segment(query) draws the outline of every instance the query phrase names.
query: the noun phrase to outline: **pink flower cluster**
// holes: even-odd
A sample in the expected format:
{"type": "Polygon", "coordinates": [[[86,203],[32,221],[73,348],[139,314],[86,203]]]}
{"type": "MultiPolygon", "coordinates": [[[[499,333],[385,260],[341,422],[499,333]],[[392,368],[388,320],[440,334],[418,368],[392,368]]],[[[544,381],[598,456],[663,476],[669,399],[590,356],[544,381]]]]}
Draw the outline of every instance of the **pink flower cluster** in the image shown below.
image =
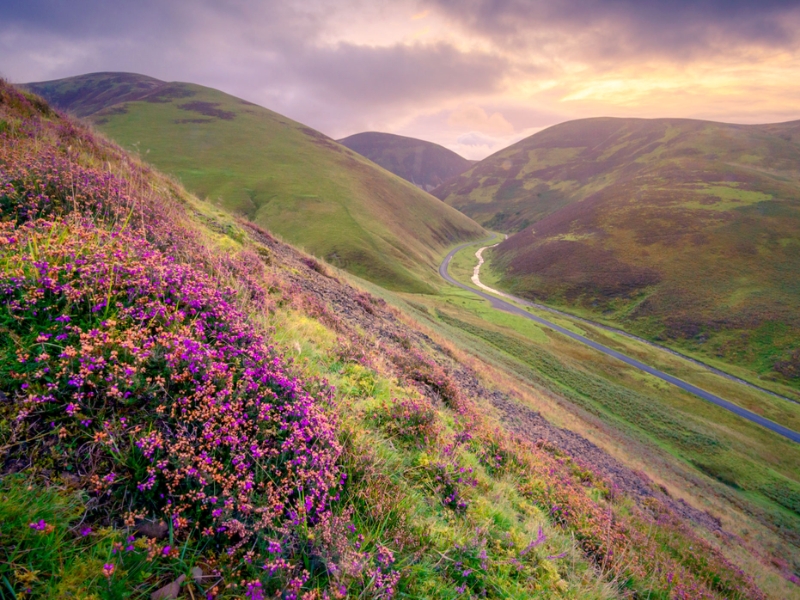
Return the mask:
{"type": "MultiPolygon", "coordinates": [[[[325,522],[343,481],[338,464],[337,421],[329,409],[333,393],[324,382],[301,382],[289,371],[290,365],[237,307],[238,297],[195,266],[178,262],[174,257],[193,249],[191,234],[174,225],[156,201],[144,201],[125,179],[84,164],[33,118],[20,126],[14,137],[0,133],[0,302],[2,306],[0,350],[10,357],[0,383],[15,438],[42,442],[10,446],[14,452],[23,448],[32,463],[46,463],[57,472],[72,471],[98,496],[96,518],[106,519],[125,514],[130,526],[143,518],[167,521],[177,539],[204,537],[215,552],[235,558],[247,549],[265,547],[269,538],[284,539],[283,567],[272,579],[287,580],[295,578],[298,535],[325,522]]],[[[257,255],[224,260],[199,251],[192,255],[213,272],[255,273],[254,279],[245,281],[252,301],[265,301],[256,277],[261,263],[257,255]]]]}
{"type": "Polygon", "coordinates": [[[0,297],[10,316],[8,325],[19,336],[38,334],[10,371],[11,394],[17,399],[19,427],[66,430],[71,446],[64,445],[63,461],[83,461],[80,439],[90,443],[105,472],[94,473],[96,492],[135,498],[133,517],[143,517],[151,510],[170,519],[176,532],[201,528],[206,535],[226,539],[237,548],[256,532],[290,522],[296,526],[317,520],[325,513],[341,477],[335,464],[339,454],[334,421],[285,369],[281,357],[250,328],[231,302],[230,292],[216,289],[205,276],[170,260],[133,233],[99,229],[91,224],[74,220],[59,224],[36,221],[18,227],[11,223],[0,224],[0,259],[7,267],[0,275],[0,297]],[[128,469],[115,457],[129,452],[128,469]],[[62,238],[59,244],[47,243],[56,237],[62,238]],[[28,249],[41,248],[33,257],[28,249]]]}
{"type": "Polygon", "coordinates": [[[390,436],[405,442],[414,444],[421,447],[435,443],[440,433],[440,427],[435,410],[428,400],[421,398],[403,398],[384,403],[375,415],[376,422],[390,436]]]}
{"type": "MultiPolygon", "coordinates": [[[[95,494],[88,524],[115,522],[126,512],[128,525],[144,519],[168,523],[176,540],[200,540],[220,567],[246,598],[300,598],[316,579],[329,582],[323,598],[359,595],[392,599],[400,582],[392,552],[375,540],[365,541],[347,517],[331,509],[347,479],[339,466],[338,424],[329,409],[333,395],[324,382],[296,379],[289,363],[239,309],[242,301],[270,307],[263,265],[270,253],[245,250],[232,257],[214,254],[198,241],[165,190],[157,193],[143,185],[147,169],[63,119],[44,121],[47,110],[0,81],[0,120],[16,110],[13,130],[0,131],[0,353],[9,359],[2,363],[0,415],[11,428],[3,431],[3,459],[25,452],[25,461],[52,473],[68,471],[95,494]],[[238,293],[221,287],[219,279],[236,282],[238,293]]],[[[473,453],[490,476],[508,472],[519,478],[518,493],[548,513],[550,522],[570,533],[603,576],[631,585],[644,583],[663,598],[764,597],[755,585],[720,554],[656,503],[643,510],[615,511],[613,498],[598,501],[585,491],[587,481],[603,492],[603,481],[580,473],[568,459],[486,428],[454,377],[433,359],[401,338],[389,356],[398,373],[456,413],[456,435],[444,441],[436,411],[428,400],[407,399],[390,402],[374,415],[384,432],[403,441],[431,447],[433,441],[445,444],[438,456],[416,475],[445,507],[469,518],[469,497],[477,483],[463,453],[473,453]]],[[[546,541],[543,530],[529,544],[500,554],[484,533],[450,551],[440,567],[459,592],[484,595],[491,569],[514,568],[520,577],[532,577],[546,541]]],[[[370,485],[347,483],[368,511],[388,515],[396,498],[371,464],[370,485]]],[[[309,294],[283,288],[292,305],[344,335],[349,330],[341,318],[309,294]]],[[[351,339],[339,345],[340,360],[370,364],[370,357],[351,339]]],[[[148,556],[166,561],[177,555],[179,544],[148,541],[148,556]]],[[[364,311],[378,313],[382,303],[366,295],[356,299],[364,311]]],[[[102,570],[111,583],[121,575],[109,561],[102,570]]],[[[30,529],[47,535],[53,526],[37,520],[30,529]]],[[[93,535],[87,524],[79,535],[93,535]]]]}

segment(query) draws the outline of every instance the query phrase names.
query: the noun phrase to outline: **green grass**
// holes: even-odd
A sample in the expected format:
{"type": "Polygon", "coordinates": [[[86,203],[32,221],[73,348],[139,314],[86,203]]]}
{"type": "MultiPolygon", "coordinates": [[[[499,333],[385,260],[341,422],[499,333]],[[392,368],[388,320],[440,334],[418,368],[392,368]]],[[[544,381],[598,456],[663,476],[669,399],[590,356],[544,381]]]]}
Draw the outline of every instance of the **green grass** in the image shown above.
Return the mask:
{"type": "Polygon", "coordinates": [[[168,583],[184,575],[198,595],[210,586],[193,583],[192,574],[202,548],[190,545],[179,545],[173,555],[149,557],[147,547],[142,539],[134,543],[127,540],[124,531],[108,527],[90,527],[81,521],[89,506],[89,496],[71,488],[67,479],[50,486],[43,486],[20,475],[8,475],[0,481],[0,597],[6,599],[27,598],[65,598],[114,600],[146,596],[158,589],[158,582],[168,583]],[[104,566],[114,563],[114,572],[104,571],[104,566]],[[30,525],[42,523],[45,529],[37,530],[30,525]]]}
{"type": "Polygon", "coordinates": [[[744,377],[776,389],[791,388],[800,395],[800,289],[795,273],[800,272],[800,255],[791,241],[800,238],[800,177],[797,170],[800,147],[788,134],[796,124],[743,126],[697,121],[661,119],[589,119],[565,123],[542,131],[485,160],[436,191],[437,196],[485,224],[514,235],[490,254],[500,289],[624,329],[699,357],[741,369],[744,377]]]}
{"type": "MultiPolygon", "coordinates": [[[[307,588],[327,588],[335,594],[344,580],[348,597],[368,597],[378,576],[389,575],[389,569],[334,574],[334,569],[392,554],[398,598],[604,598],[635,596],[666,599],[674,587],[660,567],[725,597],[749,597],[750,584],[703,539],[654,505],[638,508],[557,449],[518,442],[511,437],[467,386],[456,381],[461,351],[447,348],[448,337],[423,335],[399,326],[412,312],[386,310],[379,318],[389,331],[377,339],[314,303],[320,282],[302,282],[310,273],[302,258],[276,244],[265,247],[268,236],[191,197],[156,174],[142,169],[112,148],[78,137],[72,159],[104,164],[97,155],[116,161],[115,172],[149,178],[130,187],[140,202],[165,202],[173,219],[165,237],[151,231],[174,259],[204,270],[209,283],[238,291],[234,307],[292,363],[287,376],[322,402],[343,449],[337,462],[344,474],[341,497],[331,501],[335,518],[311,529],[305,522],[280,534],[284,554],[310,572],[307,588]],[[397,418],[408,405],[416,407],[411,419],[397,418]],[[358,357],[342,350],[348,343],[364,354],[358,357]],[[331,402],[321,399],[331,383],[331,402]],[[427,440],[412,434],[427,430],[427,440]]],[[[27,596],[94,598],[142,597],[200,563],[205,572],[238,573],[219,591],[222,598],[242,597],[243,578],[264,577],[264,538],[249,558],[243,549],[211,553],[177,525],[166,540],[152,543],[141,536],[127,549],[129,534],[100,488],[87,496],[91,483],[57,469],[63,446],[86,454],[73,455],[87,474],[96,472],[97,460],[120,460],[118,447],[141,430],[132,422],[108,440],[103,431],[122,421],[116,407],[145,425],[168,426],[179,411],[158,417],[146,409],[156,392],[138,392],[116,404],[107,398],[120,393],[110,378],[99,377],[90,394],[97,419],[91,441],[64,436],[44,419],[42,435],[34,435],[15,417],[0,422],[3,453],[37,463],[3,462],[25,472],[0,481],[0,570],[3,598],[27,596]],[[81,520],[86,516],[95,530],[84,535],[81,520]]],[[[650,398],[613,368],[591,360],[621,381],[602,380],[584,367],[585,354],[565,364],[560,355],[573,348],[543,329],[515,330],[514,323],[491,325],[459,307],[469,296],[462,292],[444,297],[413,296],[436,326],[481,351],[490,377],[489,363],[502,362],[507,374],[524,373],[530,385],[555,384],[599,410],[625,417],[650,398]],[[527,345],[527,337],[546,339],[545,350],[527,345]],[[449,314],[439,320],[425,305],[449,314]]],[[[95,299],[66,307],[47,292],[33,294],[43,310],[33,310],[29,321],[6,322],[19,332],[2,339],[9,356],[3,367],[18,375],[2,380],[7,410],[31,398],[15,379],[50,377],[47,335],[56,315],[71,310],[70,331],[89,329],[99,318],[112,327],[110,285],[100,278],[88,283],[92,296],[105,297],[102,317],[95,299]]],[[[88,219],[53,228],[53,237],[33,237],[3,264],[7,280],[17,281],[46,268],[25,259],[62,251],[72,259],[99,240],[122,240],[119,234],[69,238],[89,227],[88,219]]],[[[697,419],[685,424],[664,408],[648,416],[636,409],[640,429],[661,421],[658,440],[674,438],[689,449],[716,444],[719,433],[699,430],[697,419]]],[[[140,327],[132,326],[120,338],[103,336],[103,348],[89,343],[97,330],[82,336],[82,351],[103,353],[98,365],[134,348],[140,327]]],[[[46,390],[56,395],[42,407],[65,421],[73,382],[57,374],[46,390]]],[[[42,143],[56,144],[61,131],[42,127],[42,138],[18,140],[4,151],[13,158],[22,147],[36,153],[42,143]]],[[[143,370],[139,382],[181,395],[164,377],[149,378],[143,370]]],[[[209,591],[187,578],[180,591],[192,598],[209,591]]],[[[794,506],[793,488],[777,487],[777,501],[794,506]]],[[[232,459],[215,473],[230,476],[243,464],[232,459]]],[[[396,305],[404,303],[395,293],[365,284],[396,305]]],[[[107,484],[133,493],[134,478],[107,484]]],[[[179,379],[194,392],[204,388],[184,373],[179,379]]],[[[726,478],[725,465],[705,465],[704,469],[726,478]]],[[[345,280],[351,277],[329,265],[318,268],[345,280]]],[[[155,354],[152,364],[160,370],[168,352],[155,354]]],[[[208,362],[222,374],[221,351],[208,362]]],[[[176,304],[158,314],[186,314],[176,304]]],[[[123,257],[124,251],[109,246],[108,256],[123,257]]],[[[199,318],[181,330],[203,329],[199,318]]],[[[246,340],[240,326],[230,337],[246,340]]],[[[360,292],[342,287],[340,297],[360,292]]],[[[65,348],[58,361],[75,356],[65,348]]],[[[324,441],[308,439],[321,452],[324,441]]],[[[70,198],[64,186],[58,199],[70,198]]],[[[264,436],[281,435],[267,428],[264,436]]]]}
{"type": "MultiPolygon", "coordinates": [[[[452,289],[440,298],[426,297],[424,303],[417,302],[427,320],[461,346],[474,352],[481,361],[514,373],[520,378],[565,398],[572,414],[584,412],[590,422],[595,419],[615,429],[614,440],[631,439],[651,449],[638,451],[637,460],[671,463],[669,480],[676,481],[676,467],[688,480],[701,502],[717,504],[718,509],[736,514],[743,510],[770,531],[797,531],[800,526],[800,468],[800,450],[795,444],[667,384],[587,348],[551,330],[532,325],[527,320],[492,309],[487,302],[464,291],[452,289]],[[704,480],[705,491],[698,491],[697,478],[704,480]]],[[[580,323],[584,335],[645,362],[795,429],[800,429],[800,407],[723,378],[685,360],[628,338],[580,323]]],[[[466,283],[471,276],[478,244],[459,251],[451,263],[450,273],[466,283]]],[[[532,311],[563,326],[570,320],[542,312],[532,311]]]]}
{"type": "MultiPolygon", "coordinates": [[[[684,359],[616,333],[612,332],[545,311],[526,307],[532,313],[648,364],[736,403],[748,409],[796,430],[800,430],[800,405],[777,398],[771,395],[726,379],[684,359]]],[[[554,333],[527,320],[492,309],[482,300],[473,297],[463,301],[463,305],[487,322],[512,328],[536,343],[542,343],[542,332],[547,331],[548,339],[555,336],[567,342],[567,338],[554,333]]],[[[476,263],[474,252],[481,244],[465,248],[454,256],[451,266],[450,273],[463,283],[471,285],[472,269],[476,263]]],[[[488,263],[484,263],[481,269],[481,281],[488,285],[495,285],[498,275],[493,275],[488,263]]],[[[634,372],[634,368],[624,367],[634,372]]],[[[769,341],[775,336],[768,336],[769,341]]],[[[718,367],[725,367],[717,362],[718,367]]],[[[734,375],[740,374],[733,370],[734,375]]]]}
{"type": "MultiPolygon", "coordinates": [[[[757,191],[750,191],[740,188],[735,185],[704,184],[700,186],[692,186],[688,191],[693,195],[703,194],[712,198],[711,202],[691,201],[682,203],[683,207],[703,210],[726,211],[739,208],[751,204],[773,200],[773,195],[757,191]]],[[[668,187],[667,191],[671,191],[668,187]]]]}
{"type": "MultiPolygon", "coordinates": [[[[800,423],[795,415],[798,405],[782,401],[772,396],[727,380],[685,360],[633,340],[623,335],[614,333],[546,311],[525,307],[532,313],[642,361],[705,389],[715,390],[717,394],[781,423],[789,423],[800,431],[800,423]]],[[[772,361],[792,343],[791,331],[784,326],[766,325],[744,340],[740,333],[721,334],[713,343],[735,345],[752,353],[759,352],[766,356],[763,366],[767,370],[772,361]]],[[[778,381],[760,379],[752,370],[719,359],[718,353],[710,357],[707,353],[699,352],[693,344],[669,344],[685,355],[696,360],[789,398],[800,399],[798,391],[778,381]]],[[[477,244],[461,250],[452,260],[450,272],[463,283],[470,285],[474,266],[476,262],[475,251],[484,244],[477,244]]],[[[496,289],[501,289],[502,273],[493,267],[490,260],[492,249],[483,252],[485,261],[481,268],[481,282],[496,289]]],[[[617,322],[580,307],[568,306],[555,306],[579,317],[624,330],[617,322]]],[[[666,345],[663,340],[658,340],[659,345],[666,345]]]]}
{"type": "MultiPolygon", "coordinates": [[[[127,149],[180,180],[188,190],[229,211],[240,214],[328,262],[389,288],[414,292],[430,292],[437,283],[436,268],[445,248],[456,241],[481,236],[482,229],[467,217],[323,135],[281,115],[210,88],[188,84],[164,84],[155,95],[136,101],[116,102],[112,93],[103,110],[91,105],[91,119],[100,130],[127,149]]],[[[108,74],[63,80],[32,86],[39,94],[55,100],[66,91],[80,96],[79,90],[91,91],[100,80],[111,78],[108,74]]],[[[80,111],[80,100],[71,100],[80,111]]]]}

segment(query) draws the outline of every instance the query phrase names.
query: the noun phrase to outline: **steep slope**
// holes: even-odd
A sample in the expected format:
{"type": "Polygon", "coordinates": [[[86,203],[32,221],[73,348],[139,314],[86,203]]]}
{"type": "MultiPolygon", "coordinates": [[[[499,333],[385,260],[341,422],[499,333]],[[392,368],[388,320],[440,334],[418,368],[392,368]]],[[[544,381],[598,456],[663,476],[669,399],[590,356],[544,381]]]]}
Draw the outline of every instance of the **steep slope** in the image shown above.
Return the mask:
{"type": "MultiPolygon", "coordinates": [[[[348,598],[591,598],[668,597],[762,599],[766,595],[711,542],[680,518],[681,504],[648,489],[648,480],[619,468],[614,470],[633,483],[621,488],[532,434],[511,438],[481,405],[488,396],[512,402],[503,392],[486,390],[457,354],[398,317],[398,309],[340,279],[257,226],[208,205],[120,149],[0,81],[0,360],[0,580],[11,597],[61,597],[348,598]]],[[[548,428],[528,411],[538,430],[548,428]]]]}
{"type": "Polygon", "coordinates": [[[555,125],[489,158],[435,192],[442,198],[485,224],[515,233],[491,254],[491,265],[500,278],[500,285],[521,295],[574,309],[656,339],[664,339],[714,360],[721,359],[743,365],[761,374],[800,383],[800,240],[800,122],[769,125],[733,125],[689,120],[592,119],[555,125]]]}
{"type": "Polygon", "coordinates": [[[192,192],[258,223],[336,265],[388,287],[410,291],[429,291],[436,280],[435,268],[444,249],[457,241],[482,235],[482,229],[470,219],[320,133],[266,109],[212,89],[185,83],[166,83],[133,74],[99,73],[49,82],[27,84],[27,88],[52,101],[55,106],[88,117],[102,132],[163,170],[178,177],[192,192]]]}
{"type": "Polygon", "coordinates": [[[408,137],[385,133],[373,132],[364,132],[338,140],[338,142],[424,190],[429,191],[467,170],[472,165],[472,161],[467,160],[456,153],[435,143],[408,137]]]}

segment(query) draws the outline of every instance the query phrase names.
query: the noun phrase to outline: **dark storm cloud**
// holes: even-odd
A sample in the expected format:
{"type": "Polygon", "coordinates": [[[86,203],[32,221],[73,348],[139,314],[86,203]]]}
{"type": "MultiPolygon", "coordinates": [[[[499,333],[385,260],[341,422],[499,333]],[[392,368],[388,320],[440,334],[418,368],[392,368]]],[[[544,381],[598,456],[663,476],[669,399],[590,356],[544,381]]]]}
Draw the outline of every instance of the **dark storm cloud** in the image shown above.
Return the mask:
{"type": "Polygon", "coordinates": [[[580,48],[575,48],[576,53],[595,58],[641,58],[645,56],[659,55],[678,60],[686,60],[754,46],[771,47],[792,46],[798,42],[798,26],[800,22],[800,2],[792,0],[609,0],[431,0],[434,6],[472,32],[488,37],[497,45],[509,47],[543,47],[549,43],[560,47],[559,42],[580,41],[580,48]]]}
{"type": "Polygon", "coordinates": [[[195,22],[197,18],[211,14],[226,21],[237,21],[244,26],[248,25],[247,18],[275,16],[282,14],[285,19],[291,12],[282,9],[287,3],[267,0],[259,2],[236,0],[221,1],[207,0],[137,0],[133,2],[119,2],[104,0],[0,0],[0,14],[2,14],[4,27],[27,26],[56,35],[67,33],[74,36],[90,34],[115,35],[125,35],[135,31],[172,32],[178,36],[195,22]]]}

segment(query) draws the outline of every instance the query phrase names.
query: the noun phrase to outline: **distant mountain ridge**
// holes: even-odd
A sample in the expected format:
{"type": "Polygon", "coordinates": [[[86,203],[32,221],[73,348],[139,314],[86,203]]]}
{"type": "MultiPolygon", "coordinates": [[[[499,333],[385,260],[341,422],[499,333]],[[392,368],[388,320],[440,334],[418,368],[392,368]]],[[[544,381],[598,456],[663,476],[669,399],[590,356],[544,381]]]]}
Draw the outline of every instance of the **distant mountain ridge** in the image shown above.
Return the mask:
{"type": "Polygon", "coordinates": [[[491,253],[491,265],[501,276],[500,286],[515,293],[579,311],[655,339],[664,339],[711,359],[725,358],[768,376],[784,378],[800,384],[800,184],[800,121],[765,125],[739,125],[680,119],[623,119],[601,118],[568,122],[551,127],[489,157],[435,191],[437,196],[485,225],[513,234],[491,253]]]}
{"type": "Polygon", "coordinates": [[[131,73],[97,73],[48,82],[30,83],[25,86],[59,108],[89,119],[104,133],[128,149],[135,150],[160,169],[178,177],[189,190],[243,216],[336,265],[389,288],[430,293],[439,282],[436,269],[443,251],[454,243],[484,235],[483,229],[468,217],[315,130],[252,103],[213,89],[187,83],[167,82],[131,73]]]}
{"type": "Polygon", "coordinates": [[[464,158],[443,146],[423,140],[393,134],[376,132],[363,132],[336,141],[367,158],[391,172],[403,178],[424,190],[431,191],[443,183],[467,170],[475,162],[464,158]]]}

